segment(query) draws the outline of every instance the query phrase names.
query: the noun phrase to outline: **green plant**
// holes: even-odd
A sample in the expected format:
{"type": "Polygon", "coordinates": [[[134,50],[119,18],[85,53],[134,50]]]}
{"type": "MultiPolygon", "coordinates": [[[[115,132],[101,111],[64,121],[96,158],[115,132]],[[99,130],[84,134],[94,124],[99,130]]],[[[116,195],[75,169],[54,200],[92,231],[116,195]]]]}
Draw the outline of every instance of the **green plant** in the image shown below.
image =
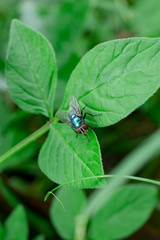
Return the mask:
{"type": "MultiPolygon", "coordinates": [[[[150,215],[154,208],[157,202],[158,195],[158,191],[156,187],[152,186],[148,186],[144,184],[129,184],[118,189],[114,190],[108,200],[91,219],[88,228],[88,239],[122,239],[130,235],[143,225],[146,220],[150,215]]],[[[82,190],[68,189],[60,189],[57,195],[63,202],[66,211],[64,211],[60,204],[54,200],[51,206],[50,211],[50,216],[52,222],[59,234],[63,239],[74,239],[76,229],[79,228],[82,232],[81,228],[86,230],[86,222],[87,217],[84,210],[87,206],[87,200],[85,195],[82,190]],[[78,221],[78,217],[82,217],[82,226],[78,221]]],[[[80,236],[75,239],[85,239],[80,236]]],[[[77,235],[80,235],[80,231],[77,235]]]]}
{"type": "MultiPolygon", "coordinates": [[[[28,238],[28,226],[27,219],[24,207],[22,205],[18,205],[16,208],[7,219],[4,224],[4,226],[3,227],[0,223],[0,234],[1,240],[15,240],[13,239],[20,240],[27,240],[28,238]]],[[[44,237],[41,235],[33,239],[36,240],[44,240],[44,237]]]]}
{"type": "MultiPolygon", "coordinates": [[[[116,175],[112,175],[100,176],[108,178],[106,187],[102,189],[94,191],[88,198],[87,201],[83,192],[79,190],[71,189],[60,189],[57,195],[62,202],[66,211],[64,212],[60,204],[54,198],[50,211],[51,220],[54,226],[61,237],[65,239],[76,239],[86,239],[86,235],[92,239],[117,239],[126,237],[133,233],[143,225],[149,217],[156,205],[158,200],[158,189],[152,186],[141,184],[129,184],[122,187],[123,184],[129,179],[155,184],[159,186],[160,182],[142,178],[123,175],[128,174],[133,175],[147,163],[153,159],[153,157],[160,153],[160,130],[158,130],[148,138],[139,146],[124,158],[120,164],[111,172],[116,175]],[[87,230],[87,226],[90,219],[90,223],[87,230]]],[[[62,187],[66,187],[71,183],[66,183],[59,186],[52,190],[52,192],[62,187]]],[[[50,195],[50,191],[46,196],[46,198],[50,195]]]]}
{"type": "MultiPolygon", "coordinates": [[[[9,158],[44,134],[49,131],[47,139],[43,145],[39,155],[39,167],[46,176],[56,183],[65,185],[68,181],[68,186],[73,188],[93,188],[104,187],[105,183],[99,143],[95,133],[91,128],[88,132],[90,140],[89,144],[81,134],[76,140],[75,134],[67,125],[59,123],[54,106],[57,81],[57,68],[55,54],[49,42],[42,35],[26,26],[17,20],[13,20],[10,33],[10,38],[6,66],[6,73],[8,88],[11,97],[16,104],[25,111],[37,114],[41,114],[47,117],[47,123],[31,135],[5,153],[0,158],[0,163],[7,162],[9,158]]],[[[160,86],[160,78],[159,68],[160,56],[159,52],[160,48],[160,38],[143,38],[139,37],[109,41],[96,46],[83,57],[72,73],[65,90],[63,101],[59,109],[67,111],[71,95],[74,94],[78,99],[82,109],[86,104],[86,111],[95,114],[102,113],[95,119],[87,116],[86,123],[91,127],[103,127],[112,125],[124,118],[144,103],[147,99],[153,95],[160,86]]],[[[116,174],[125,175],[132,174],[132,171],[120,172],[117,171],[116,174]]],[[[153,203],[155,203],[157,198],[157,192],[153,191],[153,203]]],[[[143,223],[155,205],[156,204],[152,204],[149,212],[144,218],[143,223]]],[[[159,184],[151,180],[148,182],[159,184]]],[[[144,178],[138,180],[147,181],[144,178]]],[[[94,235],[93,230],[90,235],[94,235]]],[[[135,231],[136,227],[130,232],[135,231]]]]}
{"type": "MultiPolygon", "coordinates": [[[[47,40],[43,36],[16,20],[14,20],[11,27],[9,47],[7,56],[6,71],[7,82],[10,95],[17,105],[26,111],[42,114],[51,119],[42,128],[0,157],[0,162],[4,162],[12,155],[39,137],[50,129],[49,135],[41,150],[39,158],[39,165],[42,171],[51,179],[59,184],[84,177],[94,176],[103,174],[99,144],[94,132],[90,128],[88,134],[91,140],[89,144],[86,144],[86,140],[81,136],[75,140],[75,135],[67,125],[57,123],[58,119],[53,116],[53,108],[57,79],[56,61],[54,52],[47,40]],[[81,152],[83,146],[86,150],[81,152]],[[94,161],[89,160],[94,158],[94,161]]],[[[103,113],[95,120],[90,117],[87,118],[88,125],[92,127],[102,127],[112,125],[125,117],[141,105],[160,87],[159,75],[159,39],[139,38],[131,38],[129,39],[115,40],[100,44],[94,48],[83,57],[73,72],[66,88],[63,102],[60,109],[67,109],[70,97],[73,93],[79,99],[81,107],[87,104],[86,111],[94,114],[99,113],[103,113]]],[[[79,183],[79,187],[91,187],[86,183],[79,183]]],[[[98,178],[97,182],[91,183],[93,188],[97,186],[98,178]]]]}

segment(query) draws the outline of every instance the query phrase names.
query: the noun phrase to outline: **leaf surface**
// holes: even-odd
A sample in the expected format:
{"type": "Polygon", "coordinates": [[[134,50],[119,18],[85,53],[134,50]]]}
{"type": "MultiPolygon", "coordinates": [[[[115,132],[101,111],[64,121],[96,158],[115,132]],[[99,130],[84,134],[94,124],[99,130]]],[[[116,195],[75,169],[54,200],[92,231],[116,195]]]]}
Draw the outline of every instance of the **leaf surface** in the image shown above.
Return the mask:
{"type": "Polygon", "coordinates": [[[90,229],[89,230],[89,234],[93,240],[104,239],[123,239],[127,237],[133,233],[137,230],[146,222],[154,208],[156,203],[158,199],[158,189],[153,186],[142,184],[130,184],[115,191],[109,199],[98,212],[94,216],[91,221],[90,229]]]}
{"type": "Polygon", "coordinates": [[[28,238],[28,226],[25,212],[23,207],[22,206],[18,206],[11,214],[8,218],[5,223],[4,229],[5,237],[4,239],[7,240],[27,240],[28,238]]]}
{"type": "Polygon", "coordinates": [[[55,198],[52,204],[50,210],[50,214],[51,220],[53,224],[60,236],[64,239],[73,239],[75,230],[76,220],[77,215],[81,213],[81,211],[85,205],[86,203],[86,198],[84,193],[82,190],[74,189],[61,189],[60,191],[59,189],[57,196],[63,204],[65,209],[65,212],[64,210],[58,201],[55,198]]]}
{"type": "MultiPolygon", "coordinates": [[[[102,165],[101,156],[99,145],[95,133],[90,128],[88,132],[88,136],[90,139],[90,143],[84,135],[79,135],[77,139],[75,132],[67,125],[58,123],[51,126],[48,138],[41,149],[39,157],[39,165],[43,173],[44,173],[53,181],[60,184],[74,180],[83,178],[93,176],[104,174],[102,165]]],[[[91,188],[100,187],[104,186],[105,180],[103,179],[95,179],[93,180],[87,180],[75,183],[70,185],[72,187],[87,188],[91,188]]]]}
{"type": "Polygon", "coordinates": [[[11,27],[10,33],[10,37],[8,53],[6,67],[6,73],[7,81],[9,92],[13,100],[18,106],[24,110],[29,112],[42,114],[46,116],[51,118],[53,114],[53,105],[56,87],[57,75],[56,62],[54,52],[51,46],[47,40],[40,34],[26,26],[18,20],[13,20],[11,27]]]}
{"type": "Polygon", "coordinates": [[[61,108],[65,110],[68,109],[70,96],[73,94],[77,97],[80,102],[81,107],[87,105],[85,111],[94,114],[102,114],[94,118],[90,116],[87,116],[87,122],[90,126],[99,127],[109,126],[119,121],[127,116],[146,101],[160,86],[160,38],[151,39],[149,38],[129,38],[127,39],[120,39],[106,42],[98,45],[86,54],[81,60],[73,72],[67,85],[63,102],[61,108]]]}

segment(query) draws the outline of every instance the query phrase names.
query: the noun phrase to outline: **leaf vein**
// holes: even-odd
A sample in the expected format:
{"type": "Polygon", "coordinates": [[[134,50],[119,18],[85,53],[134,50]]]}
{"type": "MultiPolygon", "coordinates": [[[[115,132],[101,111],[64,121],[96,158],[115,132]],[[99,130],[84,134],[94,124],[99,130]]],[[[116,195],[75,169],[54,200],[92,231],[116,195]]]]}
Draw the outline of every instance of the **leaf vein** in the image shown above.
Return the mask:
{"type": "Polygon", "coordinates": [[[84,164],[87,169],[88,169],[91,174],[91,175],[95,176],[94,172],[90,169],[88,165],[84,162],[82,158],[80,158],[80,157],[77,153],[66,140],[63,135],[64,134],[60,134],[62,133],[55,128],[55,129],[58,133],[60,137],[61,135],[61,137],[65,143],[73,153],[75,156],[76,154],[76,156],[80,162],[84,164]]]}
{"type": "Polygon", "coordinates": [[[24,49],[26,53],[27,59],[32,72],[33,76],[35,80],[41,95],[44,102],[44,106],[45,105],[49,115],[50,115],[50,112],[49,107],[47,103],[47,100],[46,100],[40,85],[39,86],[39,81],[36,74],[33,69],[30,58],[28,51],[22,37],[21,36],[20,32],[19,31],[17,27],[17,31],[21,41],[23,45],[24,49]]]}

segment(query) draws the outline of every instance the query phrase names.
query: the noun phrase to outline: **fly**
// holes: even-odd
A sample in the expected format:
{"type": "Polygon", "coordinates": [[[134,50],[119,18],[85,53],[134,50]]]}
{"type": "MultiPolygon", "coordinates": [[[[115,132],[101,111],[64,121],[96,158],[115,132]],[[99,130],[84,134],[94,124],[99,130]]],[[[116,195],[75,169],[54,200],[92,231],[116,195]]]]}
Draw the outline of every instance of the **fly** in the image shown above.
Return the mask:
{"type": "Polygon", "coordinates": [[[86,113],[83,114],[83,110],[84,110],[86,106],[81,110],[77,98],[73,95],[72,94],[69,106],[69,111],[61,110],[57,113],[58,118],[63,122],[71,126],[71,127],[77,134],[78,137],[78,134],[82,134],[87,137],[87,138],[89,142],[89,139],[87,135],[88,131],[88,126],[85,122],[85,119],[86,115],[95,116],[99,116],[99,113],[98,115],[94,115],[86,112],[86,113]]]}

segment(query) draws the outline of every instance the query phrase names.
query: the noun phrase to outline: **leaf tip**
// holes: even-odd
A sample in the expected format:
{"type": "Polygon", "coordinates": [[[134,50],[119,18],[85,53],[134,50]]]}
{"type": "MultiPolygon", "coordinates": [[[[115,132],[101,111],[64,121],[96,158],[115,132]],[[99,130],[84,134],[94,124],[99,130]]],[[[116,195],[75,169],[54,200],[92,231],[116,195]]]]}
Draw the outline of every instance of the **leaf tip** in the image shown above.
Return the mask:
{"type": "Polygon", "coordinates": [[[23,23],[21,21],[17,19],[13,19],[11,23],[11,28],[21,24],[23,23]]]}

